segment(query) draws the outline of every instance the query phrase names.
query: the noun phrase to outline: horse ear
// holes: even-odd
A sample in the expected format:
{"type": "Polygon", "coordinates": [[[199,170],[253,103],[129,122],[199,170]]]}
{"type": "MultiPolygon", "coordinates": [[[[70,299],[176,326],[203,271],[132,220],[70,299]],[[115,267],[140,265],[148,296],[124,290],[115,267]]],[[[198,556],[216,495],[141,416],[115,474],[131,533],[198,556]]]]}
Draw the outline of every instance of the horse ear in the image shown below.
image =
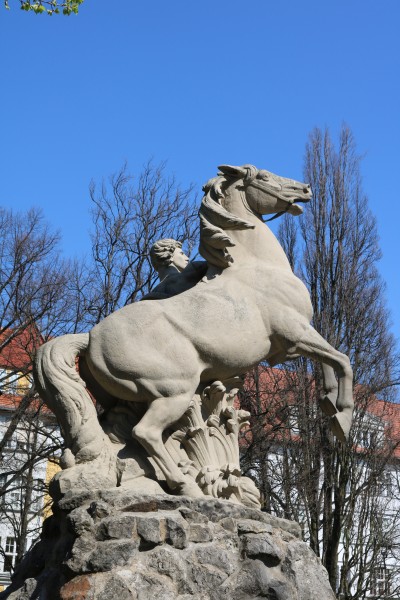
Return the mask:
{"type": "Polygon", "coordinates": [[[218,168],[224,176],[225,175],[238,178],[242,178],[246,176],[247,172],[246,168],[228,165],[220,165],[218,168]]]}

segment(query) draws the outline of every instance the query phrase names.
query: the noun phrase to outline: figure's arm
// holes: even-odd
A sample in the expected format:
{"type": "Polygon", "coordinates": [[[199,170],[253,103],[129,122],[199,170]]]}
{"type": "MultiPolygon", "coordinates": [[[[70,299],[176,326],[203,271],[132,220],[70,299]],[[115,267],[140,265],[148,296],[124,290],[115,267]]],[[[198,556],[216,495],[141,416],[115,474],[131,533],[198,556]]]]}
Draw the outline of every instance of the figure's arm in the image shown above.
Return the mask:
{"type": "Polygon", "coordinates": [[[201,260],[189,262],[186,268],[182,271],[182,275],[191,279],[196,280],[196,284],[205,275],[208,269],[208,262],[201,260]]]}
{"type": "Polygon", "coordinates": [[[181,272],[177,272],[167,277],[141,300],[155,300],[168,298],[179,294],[193,287],[203,278],[207,271],[208,265],[206,261],[196,261],[188,263],[185,269],[181,272]]]}

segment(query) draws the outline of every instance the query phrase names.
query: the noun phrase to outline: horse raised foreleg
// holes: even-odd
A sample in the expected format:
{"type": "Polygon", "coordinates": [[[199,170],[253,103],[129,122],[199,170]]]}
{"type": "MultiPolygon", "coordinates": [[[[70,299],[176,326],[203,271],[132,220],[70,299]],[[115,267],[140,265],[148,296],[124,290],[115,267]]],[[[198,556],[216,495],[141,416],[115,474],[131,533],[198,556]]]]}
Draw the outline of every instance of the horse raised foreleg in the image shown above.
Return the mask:
{"type": "Polygon", "coordinates": [[[335,372],[332,367],[325,363],[321,363],[323,379],[323,388],[324,392],[323,396],[319,400],[319,405],[324,414],[328,416],[334,416],[338,411],[337,406],[338,388],[338,384],[335,376],[335,372]]]}
{"type": "Polygon", "coordinates": [[[193,479],[185,476],[175,463],[165,448],[162,438],[163,431],[180,419],[189,407],[193,394],[183,394],[173,397],[159,398],[151,402],[146,413],[132,431],[133,436],[140,442],[163,473],[166,479],[168,485],[172,491],[179,495],[187,495],[193,497],[202,497],[203,493],[193,479]]]}
{"type": "Polygon", "coordinates": [[[353,379],[351,366],[348,357],[335,349],[319,334],[309,325],[300,328],[296,327],[292,328],[291,337],[294,333],[293,328],[299,334],[299,338],[296,342],[292,337],[294,344],[288,350],[288,359],[297,354],[321,362],[323,366],[324,386],[326,394],[324,405],[324,412],[331,416],[331,429],[335,436],[342,441],[347,440],[351,424],[354,405],[352,390],[353,379]],[[336,407],[339,412],[334,413],[335,403],[332,402],[337,386],[332,369],[337,374],[339,383],[336,407]]]}

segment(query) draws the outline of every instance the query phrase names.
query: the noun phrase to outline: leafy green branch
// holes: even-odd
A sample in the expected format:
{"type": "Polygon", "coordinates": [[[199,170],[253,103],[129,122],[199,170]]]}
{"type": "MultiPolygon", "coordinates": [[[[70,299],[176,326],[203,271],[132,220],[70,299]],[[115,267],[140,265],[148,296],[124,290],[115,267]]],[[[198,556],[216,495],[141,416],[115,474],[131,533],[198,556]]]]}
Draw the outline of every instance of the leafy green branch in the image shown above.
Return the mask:
{"type": "MultiPolygon", "coordinates": [[[[82,4],[83,0],[66,0],[62,1],[56,0],[20,0],[20,9],[26,11],[32,11],[37,14],[45,13],[49,15],[60,14],[69,15],[73,13],[77,14],[79,10],[79,6],[82,4]]],[[[4,0],[4,5],[6,9],[10,9],[9,0],[4,0]]]]}

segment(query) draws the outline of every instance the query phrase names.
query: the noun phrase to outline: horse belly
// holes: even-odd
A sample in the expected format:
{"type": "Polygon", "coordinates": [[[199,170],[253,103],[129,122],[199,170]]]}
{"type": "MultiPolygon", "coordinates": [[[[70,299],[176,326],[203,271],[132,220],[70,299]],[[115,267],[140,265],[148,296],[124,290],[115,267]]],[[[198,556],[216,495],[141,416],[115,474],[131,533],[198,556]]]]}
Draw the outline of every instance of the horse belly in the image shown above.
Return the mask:
{"type": "MultiPolygon", "coordinates": [[[[210,380],[214,378],[229,377],[243,373],[266,356],[269,351],[269,340],[266,334],[264,319],[251,294],[235,295],[229,293],[225,288],[216,293],[210,293],[205,290],[202,296],[191,302],[186,308],[192,314],[192,319],[186,318],[181,321],[181,327],[185,328],[184,335],[192,339],[203,366],[201,380],[210,380]]],[[[180,313],[185,315],[185,309],[180,313]]]]}
{"type": "Polygon", "coordinates": [[[250,291],[239,295],[225,286],[221,289],[214,289],[212,285],[202,288],[202,294],[188,292],[167,300],[142,302],[128,306],[110,315],[90,332],[90,340],[86,358],[90,371],[105,390],[114,396],[122,399],[148,402],[158,397],[177,395],[195,390],[200,380],[207,381],[229,377],[243,373],[268,355],[270,344],[263,316],[250,291]]]}
{"type": "Polygon", "coordinates": [[[250,369],[268,356],[271,345],[269,339],[263,336],[258,337],[253,331],[247,335],[242,331],[239,336],[232,335],[229,346],[220,346],[220,348],[218,343],[206,356],[208,364],[203,370],[201,376],[202,381],[224,380],[234,376],[245,374],[250,369]]]}

